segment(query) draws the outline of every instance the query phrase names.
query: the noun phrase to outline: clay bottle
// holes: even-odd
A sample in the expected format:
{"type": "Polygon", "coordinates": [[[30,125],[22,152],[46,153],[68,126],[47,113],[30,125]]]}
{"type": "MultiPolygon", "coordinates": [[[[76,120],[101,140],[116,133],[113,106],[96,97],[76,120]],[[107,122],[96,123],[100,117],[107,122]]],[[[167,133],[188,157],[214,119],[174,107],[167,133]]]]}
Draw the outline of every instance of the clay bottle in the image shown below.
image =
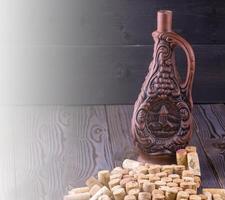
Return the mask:
{"type": "Polygon", "coordinates": [[[195,59],[193,51],[189,43],[179,35],[172,31],[172,11],[166,10],[160,10],[157,14],[157,30],[152,33],[154,41],[154,48],[153,59],[149,67],[149,71],[142,86],[141,91],[134,106],[132,121],[132,135],[135,144],[141,152],[147,155],[161,154],[162,155],[172,154],[177,150],[186,146],[191,138],[192,132],[192,115],[191,113],[193,105],[192,98],[192,86],[195,68],[195,59]],[[176,67],[175,56],[174,50],[176,46],[180,46],[186,54],[187,60],[187,73],[185,81],[181,79],[176,67]]]}

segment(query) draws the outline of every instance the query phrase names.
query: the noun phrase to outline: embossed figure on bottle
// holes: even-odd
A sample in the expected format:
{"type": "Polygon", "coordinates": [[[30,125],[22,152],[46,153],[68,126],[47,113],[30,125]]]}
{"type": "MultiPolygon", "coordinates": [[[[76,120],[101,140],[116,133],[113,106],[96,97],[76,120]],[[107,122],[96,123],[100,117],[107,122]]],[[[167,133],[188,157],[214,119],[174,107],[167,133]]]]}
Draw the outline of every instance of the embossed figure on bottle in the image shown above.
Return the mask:
{"type": "Polygon", "coordinates": [[[153,59],[149,67],[149,71],[142,86],[142,88],[134,107],[132,122],[132,133],[135,145],[145,154],[149,155],[156,154],[170,154],[181,148],[184,148],[188,143],[192,134],[192,115],[191,113],[193,105],[192,98],[192,86],[195,68],[195,59],[193,51],[189,43],[179,35],[172,31],[172,12],[168,10],[162,10],[157,12],[157,30],[152,33],[153,38],[155,43],[154,48],[153,59]],[[184,51],[187,58],[187,74],[185,80],[181,80],[180,76],[177,70],[175,62],[175,54],[174,50],[176,46],[180,46],[184,51]]]}

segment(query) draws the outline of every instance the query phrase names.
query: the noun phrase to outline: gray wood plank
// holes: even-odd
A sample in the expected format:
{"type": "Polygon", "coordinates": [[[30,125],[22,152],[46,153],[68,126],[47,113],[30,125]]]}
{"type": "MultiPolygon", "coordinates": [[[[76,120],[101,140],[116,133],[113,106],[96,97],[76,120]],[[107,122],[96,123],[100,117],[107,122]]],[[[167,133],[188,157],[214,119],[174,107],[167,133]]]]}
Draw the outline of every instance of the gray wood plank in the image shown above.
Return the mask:
{"type": "Polygon", "coordinates": [[[199,137],[200,140],[209,160],[213,165],[215,171],[216,171],[221,187],[225,188],[225,169],[224,162],[225,164],[225,159],[224,154],[225,156],[224,145],[225,127],[224,125],[225,121],[224,112],[225,110],[224,105],[200,105],[197,107],[198,113],[198,118],[199,122],[201,125],[201,127],[198,133],[199,137]]]}
{"type": "MultiPolygon", "coordinates": [[[[152,56],[152,46],[133,46],[97,47],[77,47],[73,46],[69,47],[61,46],[35,46],[31,47],[27,46],[16,47],[0,48],[0,63],[2,67],[0,69],[0,87],[1,95],[0,104],[12,104],[16,105],[33,104],[58,104],[63,105],[86,104],[133,104],[136,99],[148,69],[149,64],[152,56]]],[[[197,46],[194,46],[197,59],[193,93],[194,102],[220,102],[225,101],[225,93],[219,91],[224,91],[225,83],[225,70],[224,66],[225,50],[224,45],[218,46],[197,46]]],[[[185,73],[185,65],[181,57],[178,56],[178,66],[181,73],[185,73]]]]}
{"type": "Polygon", "coordinates": [[[194,105],[193,114],[194,118],[194,122],[193,133],[190,143],[192,145],[196,146],[197,148],[198,153],[200,162],[201,172],[201,177],[202,181],[201,186],[202,188],[207,187],[211,188],[212,187],[221,187],[220,182],[218,179],[218,175],[212,163],[212,162],[207,155],[203,146],[203,145],[199,139],[198,133],[202,131],[202,126],[204,126],[204,124],[199,123],[199,112],[197,108],[198,105],[194,105]]]}
{"type": "Polygon", "coordinates": [[[107,105],[106,108],[107,112],[108,128],[109,126],[110,139],[112,147],[113,160],[115,164],[115,166],[120,166],[123,160],[127,158],[134,158],[136,155],[135,149],[133,148],[130,131],[131,119],[132,112],[133,108],[133,106],[127,105],[107,105]]]}
{"type": "Polygon", "coordinates": [[[16,199],[16,189],[15,168],[15,161],[14,148],[13,143],[14,145],[14,140],[12,132],[13,131],[12,122],[12,109],[8,107],[2,107],[1,105],[0,110],[0,199],[8,200],[12,200],[16,199]]]}
{"type": "Polygon", "coordinates": [[[41,45],[50,44],[75,45],[73,44],[90,45],[97,45],[140,44],[152,44],[152,40],[149,34],[156,28],[156,11],[162,9],[172,9],[174,12],[174,30],[186,37],[191,43],[198,44],[225,44],[225,38],[223,29],[225,20],[224,1],[211,1],[207,0],[195,1],[189,1],[181,0],[178,2],[174,0],[169,1],[163,0],[131,0],[113,0],[70,0],[64,1],[56,0],[43,1],[45,0],[23,0],[15,2],[11,0],[3,1],[0,13],[0,22],[2,29],[0,43],[41,45]]]}
{"type": "MultiPolygon", "coordinates": [[[[136,150],[133,147],[131,140],[130,129],[130,125],[132,114],[133,106],[127,105],[117,105],[113,106],[107,106],[107,116],[109,125],[110,135],[112,146],[112,151],[114,160],[117,165],[121,163],[124,158],[130,157],[132,158],[137,156],[136,150]]],[[[194,145],[197,147],[201,164],[202,178],[202,187],[221,187],[217,179],[217,175],[212,164],[206,155],[204,150],[197,136],[197,132],[201,131],[201,125],[197,119],[195,119],[194,124],[194,129],[192,138],[190,144],[194,145]]],[[[198,112],[194,107],[194,118],[198,118],[198,112]]]]}
{"type": "Polygon", "coordinates": [[[13,126],[15,127],[14,133],[15,143],[15,160],[17,187],[17,199],[20,200],[53,200],[61,200],[63,196],[70,187],[81,186],[88,177],[95,174],[101,169],[108,169],[112,168],[111,146],[110,146],[104,106],[82,107],[46,106],[25,106],[15,108],[14,122],[13,126]]]}

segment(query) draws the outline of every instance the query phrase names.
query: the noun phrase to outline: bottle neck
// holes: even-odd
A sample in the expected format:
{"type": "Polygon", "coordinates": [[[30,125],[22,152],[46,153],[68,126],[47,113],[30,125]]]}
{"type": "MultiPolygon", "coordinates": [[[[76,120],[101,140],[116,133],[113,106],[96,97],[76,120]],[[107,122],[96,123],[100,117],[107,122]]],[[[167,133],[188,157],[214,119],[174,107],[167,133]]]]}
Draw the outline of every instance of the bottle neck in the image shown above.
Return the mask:
{"type": "Polygon", "coordinates": [[[168,10],[161,10],[157,12],[157,31],[160,32],[171,32],[172,30],[172,11],[168,10]]]}

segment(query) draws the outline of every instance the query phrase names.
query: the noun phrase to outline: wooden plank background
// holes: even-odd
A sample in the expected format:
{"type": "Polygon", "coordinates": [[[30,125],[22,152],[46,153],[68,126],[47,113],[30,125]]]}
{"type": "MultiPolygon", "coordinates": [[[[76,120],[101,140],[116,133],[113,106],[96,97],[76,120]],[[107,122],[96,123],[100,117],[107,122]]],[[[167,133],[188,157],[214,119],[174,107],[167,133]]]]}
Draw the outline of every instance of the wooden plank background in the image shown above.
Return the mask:
{"type": "Polygon", "coordinates": [[[0,41],[13,44],[48,45],[138,45],[152,44],[151,33],[156,28],[156,12],[161,9],[171,9],[174,13],[173,27],[176,32],[181,34],[193,44],[225,44],[224,32],[225,10],[224,1],[218,1],[202,0],[198,1],[192,0],[188,1],[182,0],[173,0],[169,1],[163,0],[113,0],[67,0],[63,2],[59,0],[42,0],[38,1],[34,0],[22,0],[19,2],[8,1],[4,0],[2,4],[1,11],[1,22],[5,29],[2,33],[5,36],[0,41]],[[10,24],[5,22],[11,22],[10,24]],[[17,32],[11,32],[12,30],[17,32]]]}
{"type": "MultiPolygon", "coordinates": [[[[130,124],[133,107],[132,105],[105,105],[100,106],[14,106],[0,107],[0,145],[0,199],[11,200],[15,199],[20,200],[61,200],[63,196],[71,187],[82,186],[84,182],[89,176],[94,175],[101,169],[111,169],[116,166],[120,165],[124,158],[136,158],[137,154],[133,147],[130,135],[130,124]]],[[[209,105],[194,105],[194,131],[191,144],[197,146],[202,170],[202,187],[225,187],[224,155],[225,133],[225,105],[221,104],[209,105]]]]}
{"type": "MultiPolygon", "coordinates": [[[[0,89],[1,93],[0,104],[4,105],[9,104],[19,105],[48,104],[74,105],[81,104],[133,104],[136,98],[147,71],[152,55],[153,44],[151,33],[156,27],[156,12],[160,9],[170,9],[174,11],[174,20],[173,26],[175,31],[185,37],[193,46],[196,56],[196,73],[193,94],[195,103],[225,102],[225,70],[224,66],[225,60],[225,36],[224,32],[225,20],[225,1],[197,1],[171,0],[173,1],[159,0],[68,0],[64,1],[54,0],[22,0],[18,2],[11,0],[3,0],[0,10],[0,21],[1,25],[0,38],[1,45],[0,50],[0,89]]],[[[185,58],[178,53],[178,66],[181,72],[185,72],[185,58]]]]}

